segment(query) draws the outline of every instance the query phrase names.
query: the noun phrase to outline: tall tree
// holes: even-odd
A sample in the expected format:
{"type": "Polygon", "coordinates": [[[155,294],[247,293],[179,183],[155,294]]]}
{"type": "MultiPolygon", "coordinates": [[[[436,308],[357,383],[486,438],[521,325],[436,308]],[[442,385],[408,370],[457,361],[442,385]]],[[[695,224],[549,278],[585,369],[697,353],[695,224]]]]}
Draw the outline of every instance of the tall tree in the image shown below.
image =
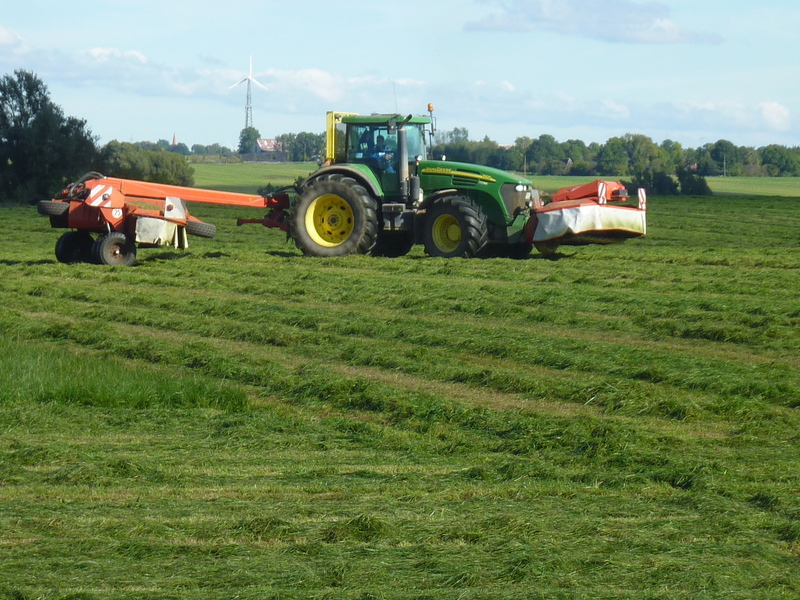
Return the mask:
{"type": "Polygon", "coordinates": [[[261,137],[259,131],[253,127],[247,127],[241,130],[240,134],[238,150],[239,154],[250,154],[254,152],[256,140],[261,137]]]}
{"type": "Polygon", "coordinates": [[[15,70],[14,76],[6,75],[0,78],[0,199],[33,203],[53,196],[68,183],[75,180],[83,173],[91,169],[96,151],[95,140],[84,120],[65,116],[61,108],[52,102],[46,85],[34,74],[23,70],[15,70]]]}
{"type": "Polygon", "coordinates": [[[322,155],[325,149],[325,134],[316,134],[308,132],[300,132],[296,137],[295,142],[296,146],[292,160],[305,162],[322,155]]]}
{"type": "Polygon", "coordinates": [[[762,161],[771,176],[789,176],[800,175],[800,156],[788,148],[784,146],[774,144],[759,149],[762,161]]]}
{"type": "Polygon", "coordinates": [[[640,134],[629,134],[625,134],[626,150],[628,157],[628,170],[635,175],[643,173],[649,169],[653,169],[663,171],[664,169],[661,157],[661,149],[647,136],[640,134]]]}
{"type": "Polygon", "coordinates": [[[562,174],[566,164],[566,158],[563,148],[552,135],[544,134],[532,141],[526,153],[529,168],[534,169],[541,174],[562,174]]]}
{"type": "Polygon", "coordinates": [[[628,175],[628,170],[629,160],[626,147],[626,140],[620,137],[612,137],[607,140],[605,144],[601,147],[597,155],[597,172],[601,175],[628,175]]]}

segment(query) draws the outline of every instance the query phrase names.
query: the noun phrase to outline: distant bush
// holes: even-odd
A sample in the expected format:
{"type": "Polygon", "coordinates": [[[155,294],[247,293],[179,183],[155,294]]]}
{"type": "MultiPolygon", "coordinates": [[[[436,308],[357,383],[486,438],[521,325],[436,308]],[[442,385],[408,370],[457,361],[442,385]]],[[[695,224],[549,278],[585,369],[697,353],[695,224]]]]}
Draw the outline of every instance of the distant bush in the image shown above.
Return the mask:
{"type": "Polygon", "coordinates": [[[705,178],[698,175],[687,167],[682,167],[677,170],[677,176],[680,184],[681,194],[686,195],[696,195],[703,196],[712,195],[712,192],[705,178]]]}
{"type": "Polygon", "coordinates": [[[141,145],[124,142],[114,140],[105,145],[100,152],[100,159],[99,170],[106,175],[124,178],[160,183],[185,186],[192,186],[194,182],[194,170],[188,163],[185,157],[179,154],[160,149],[145,149],[141,145]]]}
{"type": "Polygon", "coordinates": [[[644,188],[650,193],[654,195],[679,195],[678,184],[670,175],[663,171],[654,171],[651,169],[647,169],[634,176],[632,180],[622,182],[626,187],[630,195],[636,194],[638,188],[644,188]]]}

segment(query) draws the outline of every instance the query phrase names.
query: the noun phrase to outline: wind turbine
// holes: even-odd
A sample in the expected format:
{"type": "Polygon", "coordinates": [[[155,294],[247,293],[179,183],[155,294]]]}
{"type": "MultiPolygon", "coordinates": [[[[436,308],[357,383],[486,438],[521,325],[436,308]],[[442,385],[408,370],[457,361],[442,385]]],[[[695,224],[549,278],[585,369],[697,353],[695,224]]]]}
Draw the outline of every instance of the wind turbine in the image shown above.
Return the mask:
{"type": "Polygon", "coordinates": [[[251,90],[251,82],[266,90],[269,89],[253,78],[252,57],[250,55],[250,65],[249,74],[228,88],[231,89],[243,83],[247,82],[246,114],[245,123],[245,128],[249,128],[253,126],[251,90]]]}

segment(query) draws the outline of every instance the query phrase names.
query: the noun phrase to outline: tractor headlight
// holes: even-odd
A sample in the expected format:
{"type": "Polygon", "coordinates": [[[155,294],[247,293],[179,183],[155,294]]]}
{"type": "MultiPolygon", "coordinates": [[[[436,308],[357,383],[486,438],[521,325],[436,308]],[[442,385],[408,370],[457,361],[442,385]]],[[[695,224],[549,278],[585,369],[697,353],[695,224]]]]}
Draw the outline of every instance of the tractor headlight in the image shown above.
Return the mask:
{"type": "Polygon", "coordinates": [[[517,211],[525,206],[526,201],[530,200],[531,196],[531,187],[525,184],[519,184],[507,183],[501,189],[501,194],[505,205],[509,215],[514,215],[517,211]]]}

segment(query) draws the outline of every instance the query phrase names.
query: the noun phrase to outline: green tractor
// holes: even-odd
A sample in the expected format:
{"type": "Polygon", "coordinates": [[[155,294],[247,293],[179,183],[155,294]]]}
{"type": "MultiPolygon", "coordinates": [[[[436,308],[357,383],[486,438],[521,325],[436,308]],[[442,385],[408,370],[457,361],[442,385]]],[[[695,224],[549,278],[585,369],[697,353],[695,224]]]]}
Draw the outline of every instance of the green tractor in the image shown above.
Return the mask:
{"type": "Polygon", "coordinates": [[[351,113],[329,112],[327,116],[327,147],[325,164],[299,185],[297,198],[292,207],[289,229],[298,248],[308,256],[343,256],[356,253],[395,257],[407,254],[415,244],[423,244],[427,255],[439,257],[473,257],[484,255],[492,249],[502,256],[525,257],[531,252],[534,203],[539,201],[531,181],[500,170],[476,165],[431,160],[428,145],[433,129],[433,116],[407,116],[383,114],[364,116],[351,113]]]}

